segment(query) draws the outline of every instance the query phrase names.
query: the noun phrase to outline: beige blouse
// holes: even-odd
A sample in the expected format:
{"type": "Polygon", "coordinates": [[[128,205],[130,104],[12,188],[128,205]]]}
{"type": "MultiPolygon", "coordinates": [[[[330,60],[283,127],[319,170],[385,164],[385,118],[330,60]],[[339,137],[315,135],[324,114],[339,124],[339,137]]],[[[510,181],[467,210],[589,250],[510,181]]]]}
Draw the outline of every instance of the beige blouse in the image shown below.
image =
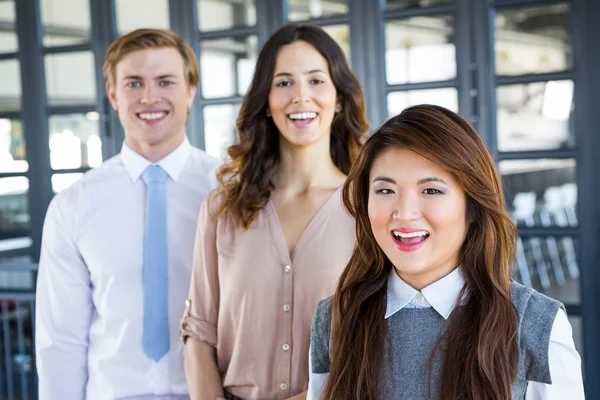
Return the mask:
{"type": "Polygon", "coordinates": [[[355,223],[343,207],[340,188],[324,203],[298,240],[295,251],[291,256],[273,203],[269,202],[259,213],[257,219],[247,231],[237,227],[228,215],[216,221],[211,217],[207,200],[203,203],[200,213],[194,253],[194,268],[186,310],[181,326],[181,334],[184,341],[189,336],[216,347],[217,361],[225,391],[245,399],[284,399],[308,390],[308,358],[312,317],[317,301],[333,294],[338,279],[350,257],[355,241],[355,223]]]}

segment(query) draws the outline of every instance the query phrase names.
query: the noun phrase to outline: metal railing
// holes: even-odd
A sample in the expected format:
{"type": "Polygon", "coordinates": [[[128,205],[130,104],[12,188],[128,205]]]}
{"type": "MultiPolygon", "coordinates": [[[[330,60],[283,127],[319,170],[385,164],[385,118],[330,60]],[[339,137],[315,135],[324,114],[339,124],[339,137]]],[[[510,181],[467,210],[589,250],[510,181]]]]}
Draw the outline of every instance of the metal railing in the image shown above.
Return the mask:
{"type": "Polygon", "coordinates": [[[37,399],[37,376],[35,364],[34,329],[35,325],[35,282],[38,265],[29,263],[5,263],[0,265],[0,400],[32,400],[37,399]]]}
{"type": "Polygon", "coordinates": [[[2,292],[0,296],[0,321],[1,325],[0,336],[0,400],[22,400],[37,399],[37,376],[35,368],[34,332],[35,320],[35,293],[16,293],[2,292]]]}

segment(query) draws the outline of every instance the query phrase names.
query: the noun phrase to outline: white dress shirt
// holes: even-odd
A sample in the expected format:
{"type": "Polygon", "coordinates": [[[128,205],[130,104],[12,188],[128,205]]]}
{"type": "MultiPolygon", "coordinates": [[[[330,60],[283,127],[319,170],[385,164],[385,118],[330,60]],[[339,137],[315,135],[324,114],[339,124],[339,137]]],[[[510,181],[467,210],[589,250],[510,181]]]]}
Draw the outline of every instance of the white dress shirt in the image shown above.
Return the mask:
{"type": "MultiPolygon", "coordinates": [[[[577,400],[584,399],[584,392],[580,356],[576,350],[572,336],[572,329],[564,311],[560,308],[554,321],[550,337],[549,350],[549,366],[552,381],[551,385],[543,383],[530,381],[527,388],[525,400],[577,400]]],[[[385,318],[388,318],[403,308],[424,308],[433,307],[444,319],[448,319],[454,308],[464,284],[464,280],[458,267],[453,272],[423,289],[418,291],[410,286],[399,277],[393,268],[388,281],[387,302],[385,318]]],[[[313,374],[310,366],[310,376],[307,400],[313,400],[320,399],[328,374],[313,374]]]]}
{"type": "Polygon", "coordinates": [[[86,173],[82,179],[56,196],[49,206],[44,226],[37,286],[36,311],[36,354],[39,379],[39,399],[44,400],[104,400],[140,396],[183,395],[188,394],[183,367],[183,350],[179,335],[179,322],[185,307],[192,267],[192,253],[197,218],[201,202],[216,185],[215,171],[220,161],[193,147],[186,139],[178,148],[156,163],[167,172],[168,276],[170,339],[170,351],[157,363],[145,356],[142,346],[143,320],[143,241],[146,187],[141,177],[142,172],[152,163],[124,144],[120,154],[106,161],[102,166],[86,173]]]}

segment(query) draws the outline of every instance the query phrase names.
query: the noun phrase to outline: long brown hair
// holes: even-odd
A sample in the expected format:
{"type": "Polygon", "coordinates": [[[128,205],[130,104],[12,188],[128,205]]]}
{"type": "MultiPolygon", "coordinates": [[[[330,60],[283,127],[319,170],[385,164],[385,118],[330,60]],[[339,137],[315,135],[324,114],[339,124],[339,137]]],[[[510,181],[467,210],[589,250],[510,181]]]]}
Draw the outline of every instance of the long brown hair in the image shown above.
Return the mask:
{"type": "Polygon", "coordinates": [[[267,117],[268,99],[274,73],[277,56],[281,47],[297,41],[305,41],[314,47],[327,61],[334,86],[342,109],[333,118],[331,129],[330,152],[333,162],[340,171],[347,174],[356,158],[369,127],[365,111],[365,102],[360,84],[352,72],[340,47],[323,29],[315,26],[290,24],[280,28],[267,40],[258,57],[252,82],[242,104],[237,121],[237,143],[228,148],[229,161],[220,168],[217,174],[220,184],[218,191],[222,199],[217,216],[229,211],[235,221],[246,229],[253,223],[259,210],[266,206],[273,188],[272,182],[279,160],[279,133],[272,119],[267,117]]]}
{"type": "Polygon", "coordinates": [[[518,359],[517,338],[518,313],[511,301],[510,284],[510,266],[514,253],[517,231],[505,211],[500,179],[492,158],[478,134],[458,115],[441,107],[422,105],[405,109],[401,114],[388,120],[365,144],[349,175],[343,190],[344,204],[356,221],[357,244],[349,262],[341,277],[333,299],[332,318],[332,353],[329,377],[324,390],[324,400],[372,400],[377,399],[380,369],[383,363],[387,327],[385,319],[388,277],[393,266],[375,240],[368,218],[369,174],[374,161],[384,150],[395,147],[408,149],[436,163],[453,174],[466,193],[468,232],[459,254],[459,263],[465,281],[460,304],[451,315],[443,346],[444,357],[440,391],[443,400],[480,399],[505,400],[511,398],[511,386],[516,376],[518,359]]]}

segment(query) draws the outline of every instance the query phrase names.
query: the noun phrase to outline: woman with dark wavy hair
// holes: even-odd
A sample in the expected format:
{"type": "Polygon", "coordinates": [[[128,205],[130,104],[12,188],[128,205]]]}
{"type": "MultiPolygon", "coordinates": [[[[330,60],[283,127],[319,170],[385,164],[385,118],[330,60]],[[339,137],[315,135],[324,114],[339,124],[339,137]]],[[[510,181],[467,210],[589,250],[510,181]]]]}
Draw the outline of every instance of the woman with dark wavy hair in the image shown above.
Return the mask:
{"type": "Polygon", "coordinates": [[[220,186],[202,206],[198,224],[193,273],[187,309],[182,322],[182,336],[186,344],[186,375],[191,396],[194,400],[219,398],[272,399],[304,398],[308,385],[308,357],[310,328],[314,307],[319,300],[333,294],[338,278],[349,259],[355,242],[354,222],[344,208],[341,199],[341,188],[363,142],[368,129],[362,91],[339,46],[320,27],[287,25],[275,32],[260,52],[251,86],[243,102],[237,122],[238,142],[228,149],[229,160],[218,172],[220,186]]]}
{"type": "Polygon", "coordinates": [[[408,108],[388,121],[367,141],[344,186],[342,200],[356,222],[357,245],[332,297],[318,303],[315,313],[311,338],[309,399],[345,400],[404,399],[482,400],[533,399],[584,399],[580,358],[574,346],[571,329],[562,304],[511,280],[510,265],[514,255],[517,230],[505,211],[500,179],[492,159],[479,136],[460,116],[441,107],[422,105],[408,108]]]}

